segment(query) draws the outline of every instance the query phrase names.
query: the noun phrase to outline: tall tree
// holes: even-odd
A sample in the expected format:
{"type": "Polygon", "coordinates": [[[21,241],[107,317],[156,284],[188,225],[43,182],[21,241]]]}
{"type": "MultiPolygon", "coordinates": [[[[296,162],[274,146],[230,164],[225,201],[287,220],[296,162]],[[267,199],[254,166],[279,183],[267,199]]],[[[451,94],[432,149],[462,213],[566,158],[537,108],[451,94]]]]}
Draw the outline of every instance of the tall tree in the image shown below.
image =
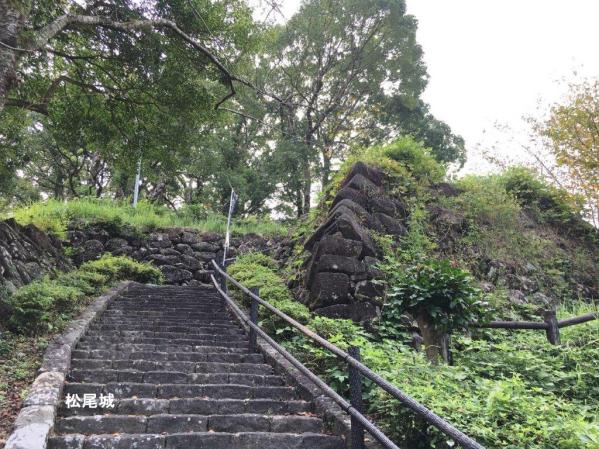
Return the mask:
{"type": "Polygon", "coordinates": [[[262,60],[263,72],[268,84],[283,101],[270,111],[279,124],[281,133],[279,146],[285,154],[289,154],[289,148],[294,146],[297,158],[286,158],[295,162],[295,171],[287,190],[296,190],[295,194],[287,192],[286,197],[294,196],[298,214],[308,212],[313,181],[318,178],[322,186],[329,182],[334,162],[342,159],[349,148],[355,145],[367,145],[388,139],[400,132],[411,133],[433,145],[446,144],[448,139],[454,139],[457,149],[451,154],[445,155],[446,160],[458,160],[463,152],[463,142],[452,135],[446,125],[434,120],[420,99],[427,82],[427,74],[422,58],[422,50],[416,41],[417,19],[407,14],[405,0],[305,0],[296,15],[277,30],[271,50],[262,60]],[[398,111],[400,103],[404,109],[398,111]]]}
{"type": "Polygon", "coordinates": [[[535,130],[545,141],[555,158],[557,165],[565,169],[568,174],[562,182],[575,193],[582,194],[586,201],[587,217],[599,228],[599,79],[594,79],[571,85],[568,97],[565,101],[553,105],[550,110],[549,117],[543,121],[537,121],[534,125],[535,130]]]}

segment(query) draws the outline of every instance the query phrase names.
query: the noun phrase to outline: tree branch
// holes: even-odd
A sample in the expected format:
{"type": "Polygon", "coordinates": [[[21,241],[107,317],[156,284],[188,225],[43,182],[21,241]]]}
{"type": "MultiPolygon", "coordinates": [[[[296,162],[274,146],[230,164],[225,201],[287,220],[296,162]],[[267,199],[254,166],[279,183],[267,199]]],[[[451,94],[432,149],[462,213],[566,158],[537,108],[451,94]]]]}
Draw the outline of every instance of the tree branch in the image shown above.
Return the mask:
{"type": "Polygon", "coordinates": [[[123,21],[118,21],[102,16],[78,15],[66,14],[59,17],[49,24],[40,29],[32,39],[28,42],[23,51],[36,51],[41,49],[54,37],[68,27],[104,27],[123,32],[163,29],[168,29],[193,48],[203,54],[223,75],[227,80],[231,92],[217,104],[217,108],[225,101],[235,95],[232,82],[237,82],[252,89],[261,95],[272,98],[281,103],[284,103],[280,98],[259,88],[249,81],[230,72],[223,62],[206,47],[181,30],[175,22],[167,19],[150,19],[123,21]]]}

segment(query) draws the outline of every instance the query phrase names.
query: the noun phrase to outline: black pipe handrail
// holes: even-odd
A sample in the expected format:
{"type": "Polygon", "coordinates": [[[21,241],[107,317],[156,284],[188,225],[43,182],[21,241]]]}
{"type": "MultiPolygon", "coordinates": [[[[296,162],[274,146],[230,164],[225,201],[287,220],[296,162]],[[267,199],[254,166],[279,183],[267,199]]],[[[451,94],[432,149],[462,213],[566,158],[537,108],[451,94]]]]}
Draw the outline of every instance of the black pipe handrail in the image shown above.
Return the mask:
{"type": "Polygon", "coordinates": [[[314,383],[328,396],[332,399],[348,414],[359,421],[361,425],[388,449],[399,449],[378,427],[362,414],[317,376],[274,340],[264,331],[241,311],[235,302],[219,285],[213,275],[210,276],[217,290],[227,302],[237,317],[259,335],[278,352],[314,383]]]}
{"type": "Polygon", "coordinates": [[[558,321],[558,326],[561,328],[583,323],[594,320],[599,319],[599,312],[592,312],[587,314],[558,321]]]}
{"type": "MultiPolygon", "coordinates": [[[[399,401],[408,408],[420,416],[427,422],[454,440],[461,446],[467,449],[485,449],[484,447],[411,397],[384,379],[379,375],[347,353],[312,331],[276,308],[255,294],[226,273],[213,259],[213,265],[220,275],[229,281],[251,298],[291,325],[326,349],[330,351],[343,361],[347,363],[399,401]]],[[[226,293],[217,285],[216,279],[212,276],[213,281],[221,294],[227,299],[226,293]]],[[[395,444],[391,446],[378,439],[376,435],[369,430],[372,435],[388,448],[396,448],[395,444]]],[[[330,391],[330,387],[316,377],[320,383],[314,382],[326,392],[320,384],[324,384],[330,391]]],[[[261,329],[257,327],[261,336],[266,335],[261,329]]],[[[310,378],[315,375],[302,365],[298,363],[311,374],[310,378]]],[[[270,341],[275,342],[269,336],[270,341]]]]}

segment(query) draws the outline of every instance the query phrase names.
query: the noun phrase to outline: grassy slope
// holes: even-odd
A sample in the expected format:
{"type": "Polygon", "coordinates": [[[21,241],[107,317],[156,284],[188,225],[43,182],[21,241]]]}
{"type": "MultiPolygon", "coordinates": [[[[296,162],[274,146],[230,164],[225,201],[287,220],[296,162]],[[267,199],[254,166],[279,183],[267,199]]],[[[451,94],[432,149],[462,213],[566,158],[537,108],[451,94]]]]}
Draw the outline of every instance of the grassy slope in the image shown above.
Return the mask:
{"type": "MultiPolygon", "coordinates": [[[[72,220],[85,221],[110,221],[129,225],[143,232],[155,229],[173,227],[186,227],[205,232],[215,232],[223,234],[226,228],[226,217],[217,214],[193,213],[188,209],[176,212],[165,207],[157,206],[147,202],[140,202],[136,209],[128,204],[105,199],[83,198],[64,202],[53,200],[40,202],[17,208],[10,213],[20,224],[27,224],[32,223],[44,230],[50,230],[62,236],[72,220]]],[[[243,234],[254,233],[262,235],[284,234],[287,229],[279,223],[263,218],[250,217],[243,219],[234,219],[232,226],[232,234],[243,234]]]]}
{"type": "MultiPolygon", "coordinates": [[[[536,311],[540,305],[531,294],[522,305],[511,303],[506,296],[510,288],[520,288],[519,281],[535,283],[542,294],[562,304],[558,314],[567,317],[598,308],[590,303],[599,286],[599,248],[596,232],[575,213],[573,198],[550,187],[524,170],[515,169],[501,175],[468,178],[457,183],[459,195],[438,195],[428,189],[429,184],[442,180],[437,170],[431,169],[431,160],[411,142],[401,142],[387,147],[376,147],[354,157],[343,166],[322,198],[324,207],[333,198],[336,187],[357,159],[381,167],[389,176],[388,191],[405,200],[411,212],[410,231],[400,242],[387,242],[386,255],[398,267],[421,263],[433,259],[449,259],[453,265],[469,271],[477,281],[490,283],[493,291],[488,297],[494,308],[494,317],[507,319],[538,318],[536,311]]],[[[385,340],[354,325],[337,320],[320,327],[312,320],[315,330],[340,346],[356,345],[361,347],[363,358],[369,366],[489,448],[514,449],[518,448],[599,449],[599,320],[563,330],[561,347],[551,347],[542,332],[489,330],[469,335],[455,332],[453,340],[454,366],[435,366],[399,340],[385,340]]],[[[451,448],[441,434],[429,428],[377,389],[367,388],[369,411],[402,446],[413,448],[451,448]]],[[[347,392],[347,373],[337,361],[302,338],[294,337],[285,342],[290,348],[341,392],[347,392]]],[[[304,227],[302,234],[306,236],[323,215],[324,208],[314,213],[313,223],[304,227]]]]}

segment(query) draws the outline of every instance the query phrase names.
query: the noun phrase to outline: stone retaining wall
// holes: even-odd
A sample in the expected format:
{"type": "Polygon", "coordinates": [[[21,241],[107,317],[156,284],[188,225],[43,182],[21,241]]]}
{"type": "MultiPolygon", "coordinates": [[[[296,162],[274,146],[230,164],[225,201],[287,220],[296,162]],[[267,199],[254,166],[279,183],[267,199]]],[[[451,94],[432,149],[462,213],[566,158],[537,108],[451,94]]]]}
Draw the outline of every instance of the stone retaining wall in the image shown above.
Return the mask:
{"type": "Polygon", "coordinates": [[[56,270],[68,270],[71,264],[65,256],[61,243],[58,239],[41,231],[33,225],[21,226],[13,218],[0,222],[0,301],[4,294],[12,293],[21,287],[43,276],[56,270]]]}
{"type": "Polygon", "coordinates": [[[326,220],[305,243],[305,249],[312,252],[305,269],[304,286],[307,293],[303,299],[315,313],[332,317],[349,318],[355,321],[365,321],[379,314],[380,298],[383,293],[382,287],[375,282],[383,275],[376,267],[382,256],[373,238],[373,232],[398,237],[407,233],[403,223],[406,217],[406,208],[403,202],[386,194],[385,189],[385,176],[383,171],[359,161],[352,168],[342,183],[334,198],[326,220]]]}
{"type": "MultiPolygon", "coordinates": [[[[110,253],[114,255],[126,255],[140,261],[149,262],[159,267],[164,274],[167,284],[180,285],[196,285],[210,282],[211,260],[215,259],[222,261],[224,240],[222,235],[214,233],[205,233],[183,228],[172,228],[154,232],[142,237],[126,227],[113,230],[100,223],[80,229],[73,229],[68,232],[68,239],[74,251],[74,259],[77,264],[97,259],[104,253],[110,253]]],[[[292,249],[292,242],[282,237],[265,238],[257,235],[247,235],[232,238],[227,257],[233,257],[240,253],[251,251],[264,252],[279,260],[286,258],[292,249]]]]}

